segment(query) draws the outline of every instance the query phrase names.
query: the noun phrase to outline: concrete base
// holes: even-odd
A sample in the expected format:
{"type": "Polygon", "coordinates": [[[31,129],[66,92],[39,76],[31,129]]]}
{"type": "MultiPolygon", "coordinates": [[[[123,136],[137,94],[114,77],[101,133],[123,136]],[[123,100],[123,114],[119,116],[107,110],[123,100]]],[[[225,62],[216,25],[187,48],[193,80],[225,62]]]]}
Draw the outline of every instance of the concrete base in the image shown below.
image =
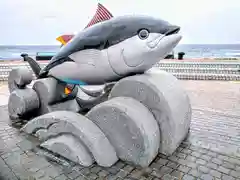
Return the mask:
{"type": "Polygon", "coordinates": [[[66,95],[64,92],[64,88],[66,87],[66,84],[60,82],[53,78],[40,79],[35,82],[32,89],[28,88],[27,85],[30,84],[33,78],[32,73],[26,68],[18,68],[12,70],[9,75],[8,82],[10,96],[8,104],[9,111],[9,115],[12,121],[17,120],[23,116],[28,119],[30,119],[26,116],[30,113],[30,117],[44,114],[55,111],[62,110],[77,112],[79,112],[80,108],[75,98],[78,92],[78,88],[74,88],[71,94],[66,95]]]}
{"type": "Polygon", "coordinates": [[[124,161],[126,161],[139,166],[145,167],[149,165],[158,153],[159,146],[160,140],[160,134],[158,125],[153,116],[147,108],[139,102],[132,98],[124,97],[117,97],[105,102],[98,105],[93,108],[86,116],[94,122],[104,133],[111,143],[115,149],[119,158],[124,161]]]}
{"type": "Polygon", "coordinates": [[[47,78],[43,79],[40,79],[35,82],[33,86],[33,88],[37,93],[39,97],[41,105],[39,111],[39,115],[59,110],[65,110],[70,111],[77,112],[81,109],[80,108],[75,99],[76,95],[77,95],[77,91],[74,92],[68,95],[64,95],[64,89],[66,85],[63,83],[58,82],[56,79],[52,78],[47,78]]]}
{"type": "MultiPolygon", "coordinates": [[[[73,112],[67,111],[54,111],[56,112],[49,113],[38,117],[32,120],[25,125],[22,130],[30,134],[34,134],[41,129],[45,129],[49,132],[44,133],[44,137],[39,137],[46,140],[52,137],[57,137],[60,135],[67,134],[76,137],[80,143],[81,142],[86,146],[89,151],[93,156],[96,162],[101,166],[109,167],[113,165],[118,159],[116,153],[114,149],[106,137],[100,129],[91,121],[85,117],[79,114],[73,112]]],[[[72,151],[74,152],[74,147],[66,145],[70,148],[73,148],[72,151]]],[[[69,159],[73,157],[65,157],[69,159]]],[[[88,156],[84,154],[83,157],[88,156]]],[[[39,132],[38,135],[42,135],[39,132]]],[[[75,141],[76,145],[78,142],[75,141]]],[[[83,151],[80,153],[84,153],[83,151]]]]}
{"type": "Polygon", "coordinates": [[[170,156],[177,148],[187,135],[189,129],[191,118],[191,105],[188,97],[176,78],[172,75],[166,72],[153,69],[145,74],[128,77],[121,80],[114,85],[106,101],[98,104],[90,110],[85,117],[79,114],[81,108],[76,100],[77,91],[68,96],[63,92],[66,85],[52,78],[41,79],[36,81],[32,89],[19,89],[12,92],[9,103],[10,109],[15,116],[36,108],[40,116],[35,118],[27,123],[22,129],[27,133],[34,134],[43,142],[41,146],[70,160],[85,166],[89,166],[95,161],[101,166],[108,167],[113,165],[119,159],[138,166],[147,167],[153,160],[159,152],[170,156]]]}
{"type": "Polygon", "coordinates": [[[61,135],[54,138],[51,138],[41,144],[40,146],[45,148],[55,153],[67,158],[72,161],[85,167],[91,166],[94,162],[94,160],[88,150],[85,146],[85,145],[81,143],[78,139],[73,136],[65,134],[66,135],[61,135]]]}
{"type": "Polygon", "coordinates": [[[166,155],[171,155],[177,148],[187,135],[190,126],[191,116],[191,107],[188,95],[186,93],[180,85],[179,81],[175,77],[169,73],[162,71],[152,69],[152,70],[142,75],[138,75],[125,78],[119,81],[113,88],[108,98],[123,97],[131,97],[139,101],[145,105],[153,114],[155,118],[159,124],[161,137],[160,152],[166,155]]]}
{"type": "Polygon", "coordinates": [[[17,89],[22,89],[26,87],[26,85],[30,84],[32,82],[33,78],[32,72],[27,68],[15,68],[17,69],[12,69],[12,70],[9,74],[8,79],[8,83],[9,91],[10,93],[17,89]]]}
{"type": "Polygon", "coordinates": [[[38,111],[37,110],[40,106],[40,102],[37,94],[34,90],[29,88],[24,88],[26,89],[17,89],[11,92],[8,102],[8,109],[9,115],[12,120],[21,118],[34,111],[38,111]]]}
{"type": "MultiPolygon", "coordinates": [[[[38,79],[33,85],[33,89],[38,93],[40,98],[44,103],[49,105],[56,104],[56,103],[64,101],[67,97],[68,96],[64,94],[64,88],[66,87],[66,83],[62,83],[57,80],[53,78],[45,78],[43,79],[38,79]]],[[[68,99],[73,99],[77,96],[76,95],[75,93],[72,97],[68,99]]]]}

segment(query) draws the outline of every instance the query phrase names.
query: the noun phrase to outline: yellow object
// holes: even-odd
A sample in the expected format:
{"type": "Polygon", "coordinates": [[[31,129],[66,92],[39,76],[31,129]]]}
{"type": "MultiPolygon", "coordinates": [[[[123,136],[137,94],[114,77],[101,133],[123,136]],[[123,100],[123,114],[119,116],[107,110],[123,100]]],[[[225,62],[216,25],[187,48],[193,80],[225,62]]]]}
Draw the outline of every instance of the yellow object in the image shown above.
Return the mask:
{"type": "Polygon", "coordinates": [[[64,45],[66,45],[66,43],[62,37],[63,36],[59,36],[59,37],[55,39],[57,40],[64,45]]]}
{"type": "Polygon", "coordinates": [[[67,95],[71,93],[71,88],[70,90],[67,86],[66,88],[65,86],[64,93],[67,95]]]}

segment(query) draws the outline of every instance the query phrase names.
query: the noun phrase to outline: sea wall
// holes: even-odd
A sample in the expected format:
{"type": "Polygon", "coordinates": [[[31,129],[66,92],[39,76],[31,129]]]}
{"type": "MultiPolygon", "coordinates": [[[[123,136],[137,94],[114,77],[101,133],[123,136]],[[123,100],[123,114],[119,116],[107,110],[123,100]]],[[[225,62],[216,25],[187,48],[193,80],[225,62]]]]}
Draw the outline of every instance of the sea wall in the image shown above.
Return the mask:
{"type": "MultiPolygon", "coordinates": [[[[154,68],[158,68],[165,71],[172,73],[173,75],[179,79],[188,80],[219,80],[236,81],[240,80],[240,61],[233,61],[201,60],[185,60],[181,61],[171,60],[164,60],[157,64],[156,64],[154,68]]],[[[15,61],[14,62],[6,63],[0,63],[0,81],[7,81],[8,79],[9,72],[14,68],[22,67],[26,67],[30,69],[29,65],[25,62],[15,61]]],[[[48,63],[45,61],[41,61],[40,63],[42,67],[46,65],[48,63]]]]}

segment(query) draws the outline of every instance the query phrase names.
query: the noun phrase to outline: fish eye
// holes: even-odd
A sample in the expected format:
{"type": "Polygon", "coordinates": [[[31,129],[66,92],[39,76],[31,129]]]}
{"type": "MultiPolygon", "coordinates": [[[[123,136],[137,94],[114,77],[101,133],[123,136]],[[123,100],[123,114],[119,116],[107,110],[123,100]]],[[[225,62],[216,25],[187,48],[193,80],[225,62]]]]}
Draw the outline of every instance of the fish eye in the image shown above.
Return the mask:
{"type": "Polygon", "coordinates": [[[143,29],[139,31],[138,35],[141,40],[147,39],[149,35],[149,31],[145,29],[143,29]]]}

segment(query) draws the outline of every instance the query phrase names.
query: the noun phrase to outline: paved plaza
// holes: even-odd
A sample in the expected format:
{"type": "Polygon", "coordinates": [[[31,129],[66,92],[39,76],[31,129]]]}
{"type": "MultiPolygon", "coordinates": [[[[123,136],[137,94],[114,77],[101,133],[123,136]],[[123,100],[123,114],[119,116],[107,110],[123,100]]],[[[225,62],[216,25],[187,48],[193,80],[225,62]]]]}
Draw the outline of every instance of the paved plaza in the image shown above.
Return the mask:
{"type": "Polygon", "coordinates": [[[109,179],[122,180],[155,180],[159,179],[166,180],[192,180],[196,179],[209,180],[240,180],[240,83],[221,81],[181,81],[184,87],[187,91],[190,97],[193,109],[193,115],[189,135],[173,155],[169,157],[159,154],[149,168],[138,168],[124,163],[120,161],[110,168],[104,168],[94,165],[88,168],[84,168],[59,157],[53,156],[42,149],[38,147],[39,142],[32,137],[20,132],[18,128],[9,126],[9,121],[7,111],[7,102],[8,98],[7,85],[3,83],[0,86],[0,175],[5,179],[13,180],[17,179],[26,180],[31,179],[48,180],[63,180],[67,179],[86,180],[105,180],[109,179]]]}

